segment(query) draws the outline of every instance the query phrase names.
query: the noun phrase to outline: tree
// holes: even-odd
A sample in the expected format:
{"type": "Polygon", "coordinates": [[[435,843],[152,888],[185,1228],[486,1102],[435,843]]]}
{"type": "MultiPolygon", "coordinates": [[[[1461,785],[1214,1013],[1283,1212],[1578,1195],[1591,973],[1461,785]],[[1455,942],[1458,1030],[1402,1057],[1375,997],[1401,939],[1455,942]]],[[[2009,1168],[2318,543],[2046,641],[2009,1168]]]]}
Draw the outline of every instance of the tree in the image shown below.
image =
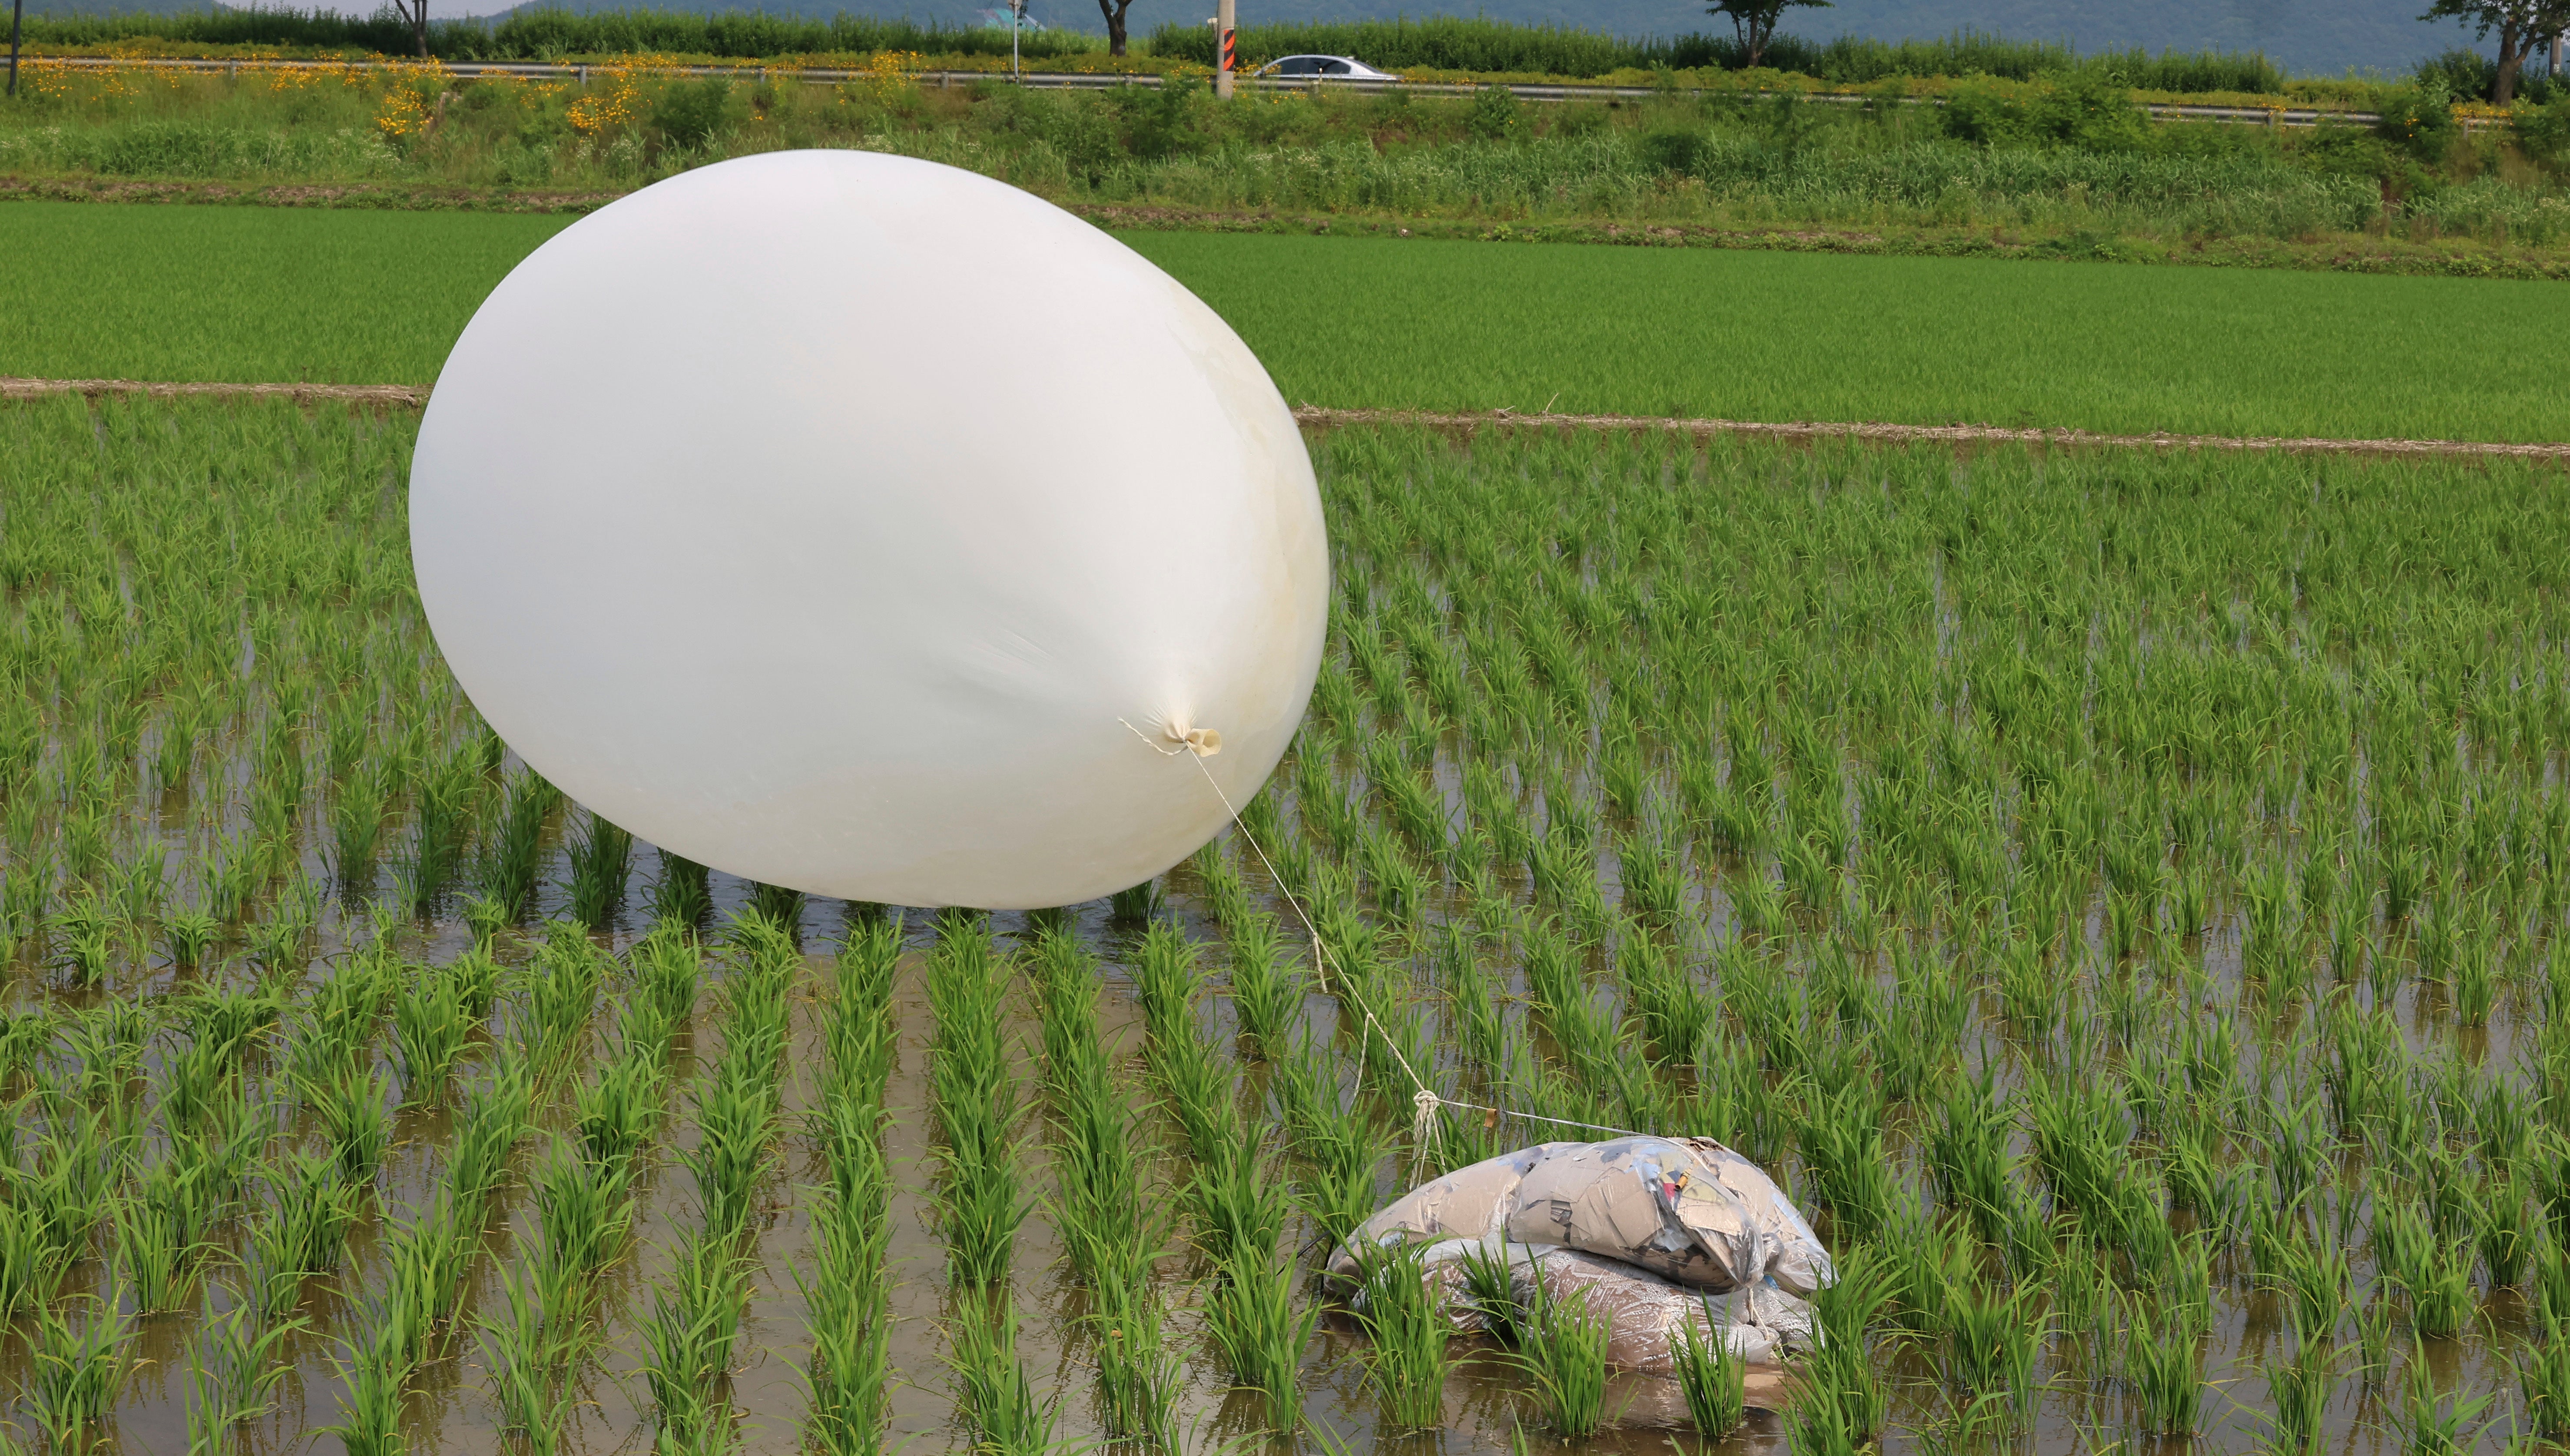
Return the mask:
{"type": "Polygon", "coordinates": [[[390,0],[391,8],[413,31],[419,57],[423,61],[429,59],[428,38],[428,0],[390,0]]]}
{"type": "Polygon", "coordinates": [[[1097,0],[1106,24],[1110,54],[1119,58],[1127,54],[1127,32],[1126,17],[1133,0],[1097,0]]]}
{"type": "Polygon", "coordinates": [[[2514,100],[2522,62],[2533,49],[2570,28],[2570,0],[2435,0],[2429,11],[2419,17],[2421,21],[2454,20],[2473,26],[2476,38],[2486,38],[2495,30],[2498,38],[2497,67],[2491,100],[2502,107],[2514,100]]]}
{"type": "MultiPolygon", "coordinates": [[[[1796,6],[1829,7],[1833,0],[1713,0],[1708,9],[1709,14],[1729,17],[1732,22],[1747,68],[1761,65],[1784,10],[1796,6]]],[[[2454,0],[2438,0],[2438,3],[2454,3],[2454,0]]],[[[2570,0],[2559,0],[2566,5],[2570,0]]]]}

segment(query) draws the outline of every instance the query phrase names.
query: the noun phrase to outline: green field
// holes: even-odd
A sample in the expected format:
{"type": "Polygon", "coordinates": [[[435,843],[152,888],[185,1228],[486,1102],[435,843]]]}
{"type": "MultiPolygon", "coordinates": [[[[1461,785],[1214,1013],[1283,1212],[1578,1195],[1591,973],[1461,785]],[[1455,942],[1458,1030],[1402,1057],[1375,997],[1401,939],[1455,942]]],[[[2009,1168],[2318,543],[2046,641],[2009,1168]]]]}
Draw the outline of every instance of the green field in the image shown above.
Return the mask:
{"type": "MultiPolygon", "coordinates": [[[[2551,300],[2554,284],[2290,272],[1146,231],[1126,238],[1204,296],[1244,333],[1291,401],[1339,407],[1499,408],[1741,418],[2045,425],[2110,431],[2527,440],[2570,439],[2570,400],[2558,387],[2570,349],[2558,332],[2524,327],[2551,300]]],[[[486,289],[566,220],[519,215],[19,202],[0,208],[0,249],[18,260],[11,308],[0,314],[0,375],[246,381],[426,382],[486,289]]]]}
{"type": "Polygon", "coordinates": [[[284,208],[125,206],[32,202],[0,207],[0,246],[12,260],[10,307],[0,314],[0,375],[226,381],[427,382],[481,299],[513,265],[567,223],[565,218],[461,213],[385,213],[284,208]]]}
{"type": "Polygon", "coordinates": [[[1881,448],[1566,433],[1455,441],[1412,428],[1329,431],[1312,451],[1333,542],[1331,642],[1294,748],[1227,833],[1146,885],[1077,908],[902,912],[749,883],[635,840],[514,760],[444,667],[412,587],[401,480],[418,418],[247,402],[0,403],[9,610],[0,613],[0,1089],[12,1115],[0,1228],[0,1450],[218,1456],[881,1456],[908,1448],[999,1456],[1736,1456],[2463,1455],[2414,1433],[2476,1410],[2524,1456],[2570,1437],[2570,503],[2527,465],[1881,448]],[[1732,1438],[1720,1387],[1617,1373],[1560,1289],[1503,1272],[1437,1298],[1410,1264],[1377,1264],[1361,1310],[1316,1275],[1324,1253],[1416,1183],[1581,1127],[1716,1138],[1786,1181],[1843,1272],[1818,1302],[1826,1342],[1790,1341],[1803,1393],[1732,1438]]]}
{"type": "Polygon", "coordinates": [[[1291,400],[1325,405],[1537,410],[1736,418],[2061,426],[2107,431],[2519,440],[2570,439],[2570,401],[2556,385],[2570,345],[2523,337],[2515,321],[2547,306],[2547,284],[1994,261],[1170,233],[1127,238],[1211,302],[1251,342],[1291,400]]]}

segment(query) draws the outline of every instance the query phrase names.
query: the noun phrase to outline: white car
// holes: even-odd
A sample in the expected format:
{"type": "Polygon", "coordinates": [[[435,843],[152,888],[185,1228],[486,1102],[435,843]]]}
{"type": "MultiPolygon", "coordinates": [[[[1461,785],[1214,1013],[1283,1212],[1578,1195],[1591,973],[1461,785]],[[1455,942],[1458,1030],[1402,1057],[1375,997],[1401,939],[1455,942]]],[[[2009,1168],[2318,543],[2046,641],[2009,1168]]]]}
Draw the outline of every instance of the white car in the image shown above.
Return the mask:
{"type": "Polygon", "coordinates": [[[1259,68],[1253,75],[1260,78],[1305,78],[1322,77],[1361,80],[1395,81],[1399,78],[1347,57],[1316,55],[1299,55],[1282,58],[1259,68]]]}

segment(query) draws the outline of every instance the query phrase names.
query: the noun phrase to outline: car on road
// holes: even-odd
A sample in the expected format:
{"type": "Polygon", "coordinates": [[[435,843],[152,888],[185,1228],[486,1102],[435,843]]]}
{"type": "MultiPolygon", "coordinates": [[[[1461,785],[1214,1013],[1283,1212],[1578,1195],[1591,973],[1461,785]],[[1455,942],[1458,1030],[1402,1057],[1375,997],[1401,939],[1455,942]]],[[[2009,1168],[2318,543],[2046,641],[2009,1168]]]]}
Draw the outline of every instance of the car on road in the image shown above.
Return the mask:
{"type": "Polygon", "coordinates": [[[1259,78],[1327,78],[1393,81],[1399,78],[1348,57],[1317,55],[1298,55],[1281,58],[1258,69],[1253,75],[1259,78]]]}

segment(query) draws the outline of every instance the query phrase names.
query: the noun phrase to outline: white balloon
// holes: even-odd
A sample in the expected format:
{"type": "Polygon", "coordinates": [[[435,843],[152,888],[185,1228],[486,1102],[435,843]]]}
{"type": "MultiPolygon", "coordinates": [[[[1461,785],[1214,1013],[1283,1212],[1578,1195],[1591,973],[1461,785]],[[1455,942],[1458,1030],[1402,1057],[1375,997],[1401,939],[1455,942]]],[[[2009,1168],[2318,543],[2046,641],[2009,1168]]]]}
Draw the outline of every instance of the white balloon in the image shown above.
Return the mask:
{"type": "Polygon", "coordinates": [[[1091,900],[1162,872],[1210,838],[1271,773],[1302,716],[1323,649],[1329,572],[1317,485],[1291,413],[1248,347],[1188,290],[1100,230],[1025,192],[965,171],[892,156],[817,150],[723,162],[656,183],[574,224],[521,263],[481,306],[444,365],[420,429],[409,488],[412,546],[421,598],[436,639],[473,704],[527,762],[585,805],[650,843],[733,874],[814,893],[903,905],[1023,909],[1091,900]],[[1183,747],[1201,729],[1219,735],[1212,757],[1183,747]]]}

